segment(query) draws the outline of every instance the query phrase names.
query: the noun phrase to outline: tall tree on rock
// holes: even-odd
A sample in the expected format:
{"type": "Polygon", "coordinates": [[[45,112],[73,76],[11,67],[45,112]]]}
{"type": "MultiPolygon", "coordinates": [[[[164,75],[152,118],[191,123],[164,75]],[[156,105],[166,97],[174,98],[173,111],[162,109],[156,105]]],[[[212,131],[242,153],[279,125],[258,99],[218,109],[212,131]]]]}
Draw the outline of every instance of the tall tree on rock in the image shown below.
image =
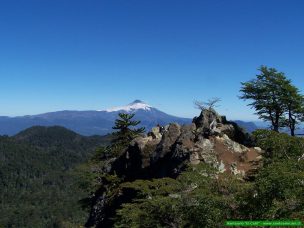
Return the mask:
{"type": "Polygon", "coordinates": [[[138,128],[133,128],[136,126],[141,122],[132,120],[135,114],[119,113],[119,119],[115,119],[115,126],[112,128],[117,131],[113,133],[114,137],[113,143],[115,144],[126,145],[133,139],[143,133],[144,133],[145,129],[144,127],[138,128]]]}
{"type": "Polygon", "coordinates": [[[291,84],[291,80],[287,79],[283,72],[279,72],[274,68],[269,68],[266,66],[260,66],[260,73],[255,77],[257,78],[250,81],[242,83],[241,93],[242,93],[241,99],[248,100],[248,99],[254,101],[248,105],[252,106],[255,110],[260,119],[271,122],[272,128],[273,130],[278,132],[280,127],[288,126],[291,130],[291,134],[294,135],[295,126],[298,120],[300,120],[303,112],[303,96],[299,94],[299,90],[291,84]]]}

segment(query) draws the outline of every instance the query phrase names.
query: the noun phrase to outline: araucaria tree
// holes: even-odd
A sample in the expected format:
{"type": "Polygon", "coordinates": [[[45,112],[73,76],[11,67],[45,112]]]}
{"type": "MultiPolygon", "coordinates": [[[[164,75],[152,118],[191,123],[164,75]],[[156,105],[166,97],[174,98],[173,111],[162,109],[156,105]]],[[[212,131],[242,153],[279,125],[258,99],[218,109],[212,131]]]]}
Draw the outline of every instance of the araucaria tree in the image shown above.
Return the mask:
{"type": "Polygon", "coordinates": [[[274,68],[269,68],[266,66],[261,66],[259,70],[261,72],[256,77],[256,79],[242,83],[241,91],[243,95],[239,98],[246,100],[253,100],[248,106],[252,106],[261,120],[270,121],[273,130],[278,132],[280,127],[290,127],[291,135],[295,135],[295,128],[297,123],[303,120],[303,111],[304,101],[303,97],[295,86],[291,84],[291,80],[287,79],[283,72],[279,72],[274,68]]]}
{"type": "Polygon", "coordinates": [[[144,127],[138,128],[133,128],[136,126],[141,122],[132,120],[135,114],[119,113],[119,119],[115,119],[115,126],[112,128],[117,131],[113,133],[114,137],[113,143],[117,144],[124,145],[128,144],[131,140],[140,135],[144,133],[145,129],[144,127]]]}

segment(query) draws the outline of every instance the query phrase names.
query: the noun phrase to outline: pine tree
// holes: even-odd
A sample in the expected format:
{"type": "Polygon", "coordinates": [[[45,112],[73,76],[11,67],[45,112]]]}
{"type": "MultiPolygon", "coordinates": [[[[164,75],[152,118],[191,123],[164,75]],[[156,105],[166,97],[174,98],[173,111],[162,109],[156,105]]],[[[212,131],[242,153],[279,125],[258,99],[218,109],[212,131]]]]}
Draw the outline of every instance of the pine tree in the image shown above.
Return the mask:
{"type": "Polygon", "coordinates": [[[136,126],[141,122],[139,121],[132,120],[135,114],[132,114],[120,113],[118,114],[120,119],[116,119],[115,122],[115,126],[112,128],[115,130],[119,130],[113,133],[114,137],[113,142],[115,144],[123,145],[123,146],[128,144],[131,140],[145,132],[145,128],[144,127],[138,128],[133,128],[136,126]]]}

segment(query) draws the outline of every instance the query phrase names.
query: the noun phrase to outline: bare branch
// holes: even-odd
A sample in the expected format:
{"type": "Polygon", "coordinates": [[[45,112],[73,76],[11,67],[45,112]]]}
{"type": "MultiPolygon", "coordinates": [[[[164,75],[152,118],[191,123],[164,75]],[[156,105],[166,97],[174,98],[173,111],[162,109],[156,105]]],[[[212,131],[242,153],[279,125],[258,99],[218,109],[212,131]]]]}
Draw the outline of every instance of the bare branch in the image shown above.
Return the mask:
{"type": "Polygon", "coordinates": [[[205,102],[195,100],[194,103],[195,108],[200,109],[202,111],[206,109],[207,109],[207,108],[204,103],[205,102]]]}
{"type": "Polygon", "coordinates": [[[194,103],[195,108],[202,110],[202,111],[206,109],[210,110],[215,109],[213,108],[220,106],[216,104],[222,100],[220,98],[216,97],[212,98],[207,100],[209,101],[205,102],[195,100],[194,103]]]}
{"type": "Polygon", "coordinates": [[[216,97],[213,98],[209,99],[208,102],[204,103],[210,108],[208,109],[215,109],[213,108],[220,106],[216,104],[218,103],[222,100],[220,98],[216,97]]]}

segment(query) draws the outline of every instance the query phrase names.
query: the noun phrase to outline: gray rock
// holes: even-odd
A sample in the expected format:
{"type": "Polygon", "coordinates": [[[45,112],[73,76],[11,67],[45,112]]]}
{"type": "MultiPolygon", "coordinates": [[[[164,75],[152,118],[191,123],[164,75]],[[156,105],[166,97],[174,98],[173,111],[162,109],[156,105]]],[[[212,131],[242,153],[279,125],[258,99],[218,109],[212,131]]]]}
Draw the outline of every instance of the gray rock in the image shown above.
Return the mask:
{"type": "Polygon", "coordinates": [[[193,124],[191,125],[185,125],[181,127],[181,133],[177,140],[175,144],[173,157],[178,158],[185,158],[190,156],[190,154],[193,150],[194,146],[195,134],[194,135],[195,125],[193,124]]]}
{"type": "Polygon", "coordinates": [[[164,130],[164,131],[168,131],[169,127],[169,123],[168,125],[165,125],[164,130]]]}
{"type": "Polygon", "coordinates": [[[237,153],[243,153],[248,151],[249,149],[245,146],[238,143],[232,140],[225,134],[224,133],[223,137],[218,137],[217,139],[224,141],[224,145],[225,143],[228,147],[228,148],[237,153]]]}
{"type": "Polygon", "coordinates": [[[164,132],[164,133],[160,142],[157,147],[156,151],[152,154],[152,160],[154,161],[164,157],[167,153],[170,153],[173,145],[181,134],[181,127],[180,125],[176,123],[173,123],[168,126],[168,130],[164,132]]]}
{"type": "Polygon", "coordinates": [[[197,151],[199,155],[201,161],[203,161],[206,163],[211,164],[215,167],[218,163],[216,155],[214,151],[214,144],[208,139],[202,138],[197,142],[195,144],[195,151],[197,151]]]}
{"type": "Polygon", "coordinates": [[[238,143],[248,146],[252,146],[253,142],[253,140],[248,133],[244,132],[246,131],[240,127],[234,122],[226,122],[226,124],[224,124],[220,127],[218,129],[224,134],[228,135],[229,138],[238,143]]]}
{"type": "Polygon", "coordinates": [[[222,131],[218,128],[217,128],[213,130],[213,134],[216,136],[222,136],[223,135],[222,131]]]}
{"type": "Polygon", "coordinates": [[[194,152],[190,154],[190,159],[189,159],[191,164],[194,165],[196,165],[200,163],[200,157],[198,153],[196,152],[194,152]]]}
{"type": "Polygon", "coordinates": [[[199,131],[206,137],[213,135],[217,136],[218,135],[220,136],[224,134],[228,135],[231,139],[241,144],[247,145],[251,145],[252,144],[252,140],[247,133],[234,122],[231,122],[227,121],[225,116],[220,116],[215,110],[211,109],[204,109],[200,114],[199,116],[193,119],[193,124],[194,122],[198,131],[199,131]]]}
{"type": "Polygon", "coordinates": [[[140,150],[143,150],[146,145],[148,142],[153,140],[152,136],[144,137],[140,136],[131,141],[130,146],[134,147],[136,144],[140,150]]]}
{"type": "Polygon", "coordinates": [[[221,159],[220,165],[219,163],[218,169],[220,173],[224,173],[226,170],[225,165],[221,159]]]}
{"type": "Polygon", "coordinates": [[[218,115],[215,110],[211,109],[212,110],[206,109],[205,109],[201,111],[200,116],[194,118],[193,121],[195,124],[197,128],[201,128],[204,135],[209,135],[211,131],[215,129],[218,123],[222,123],[222,119],[221,116],[218,115]]]}
{"type": "Polygon", "coordinates": [[[232,124],[225,124],[218,128],[219,131],[226,135],[230,138],[233,138],[235,133],[235,130],[232,124]]]}
{"type": "Polygon", "coordinates": [[[260,155],[256,157],[255,160],[258,161],[262,160],[264,158],[260,155]]]}
{"type": "Polygon", "coordinates": [[[126,152],[126,159],[131,161],[135,160],[135,164],[133,161],[131,165],[136,166],[136,162],[140,162],[141,168],[145,168],[149,166],[150,166],[150,157],[154,152],[157,146],[161,139],[160,138],[156,139],[153,139],[152,136],[144,137],[140,136],[132,140],[132,141],[127,151],[126,152]]]}
{"type": "Polygon", "coordinates": [[[259,147],[254,147],[255,150],[260,154],[264,153],[263,152],[263,150],[259,147]]]}
{"type": "Polygon", "coordinates": [[[149,136],[152,136],[153,139],[159,139],[163,136],[162,135],[160,131],[160,127],[153,127],[151,131],[151,132],[148,133],[149,136]]]}

